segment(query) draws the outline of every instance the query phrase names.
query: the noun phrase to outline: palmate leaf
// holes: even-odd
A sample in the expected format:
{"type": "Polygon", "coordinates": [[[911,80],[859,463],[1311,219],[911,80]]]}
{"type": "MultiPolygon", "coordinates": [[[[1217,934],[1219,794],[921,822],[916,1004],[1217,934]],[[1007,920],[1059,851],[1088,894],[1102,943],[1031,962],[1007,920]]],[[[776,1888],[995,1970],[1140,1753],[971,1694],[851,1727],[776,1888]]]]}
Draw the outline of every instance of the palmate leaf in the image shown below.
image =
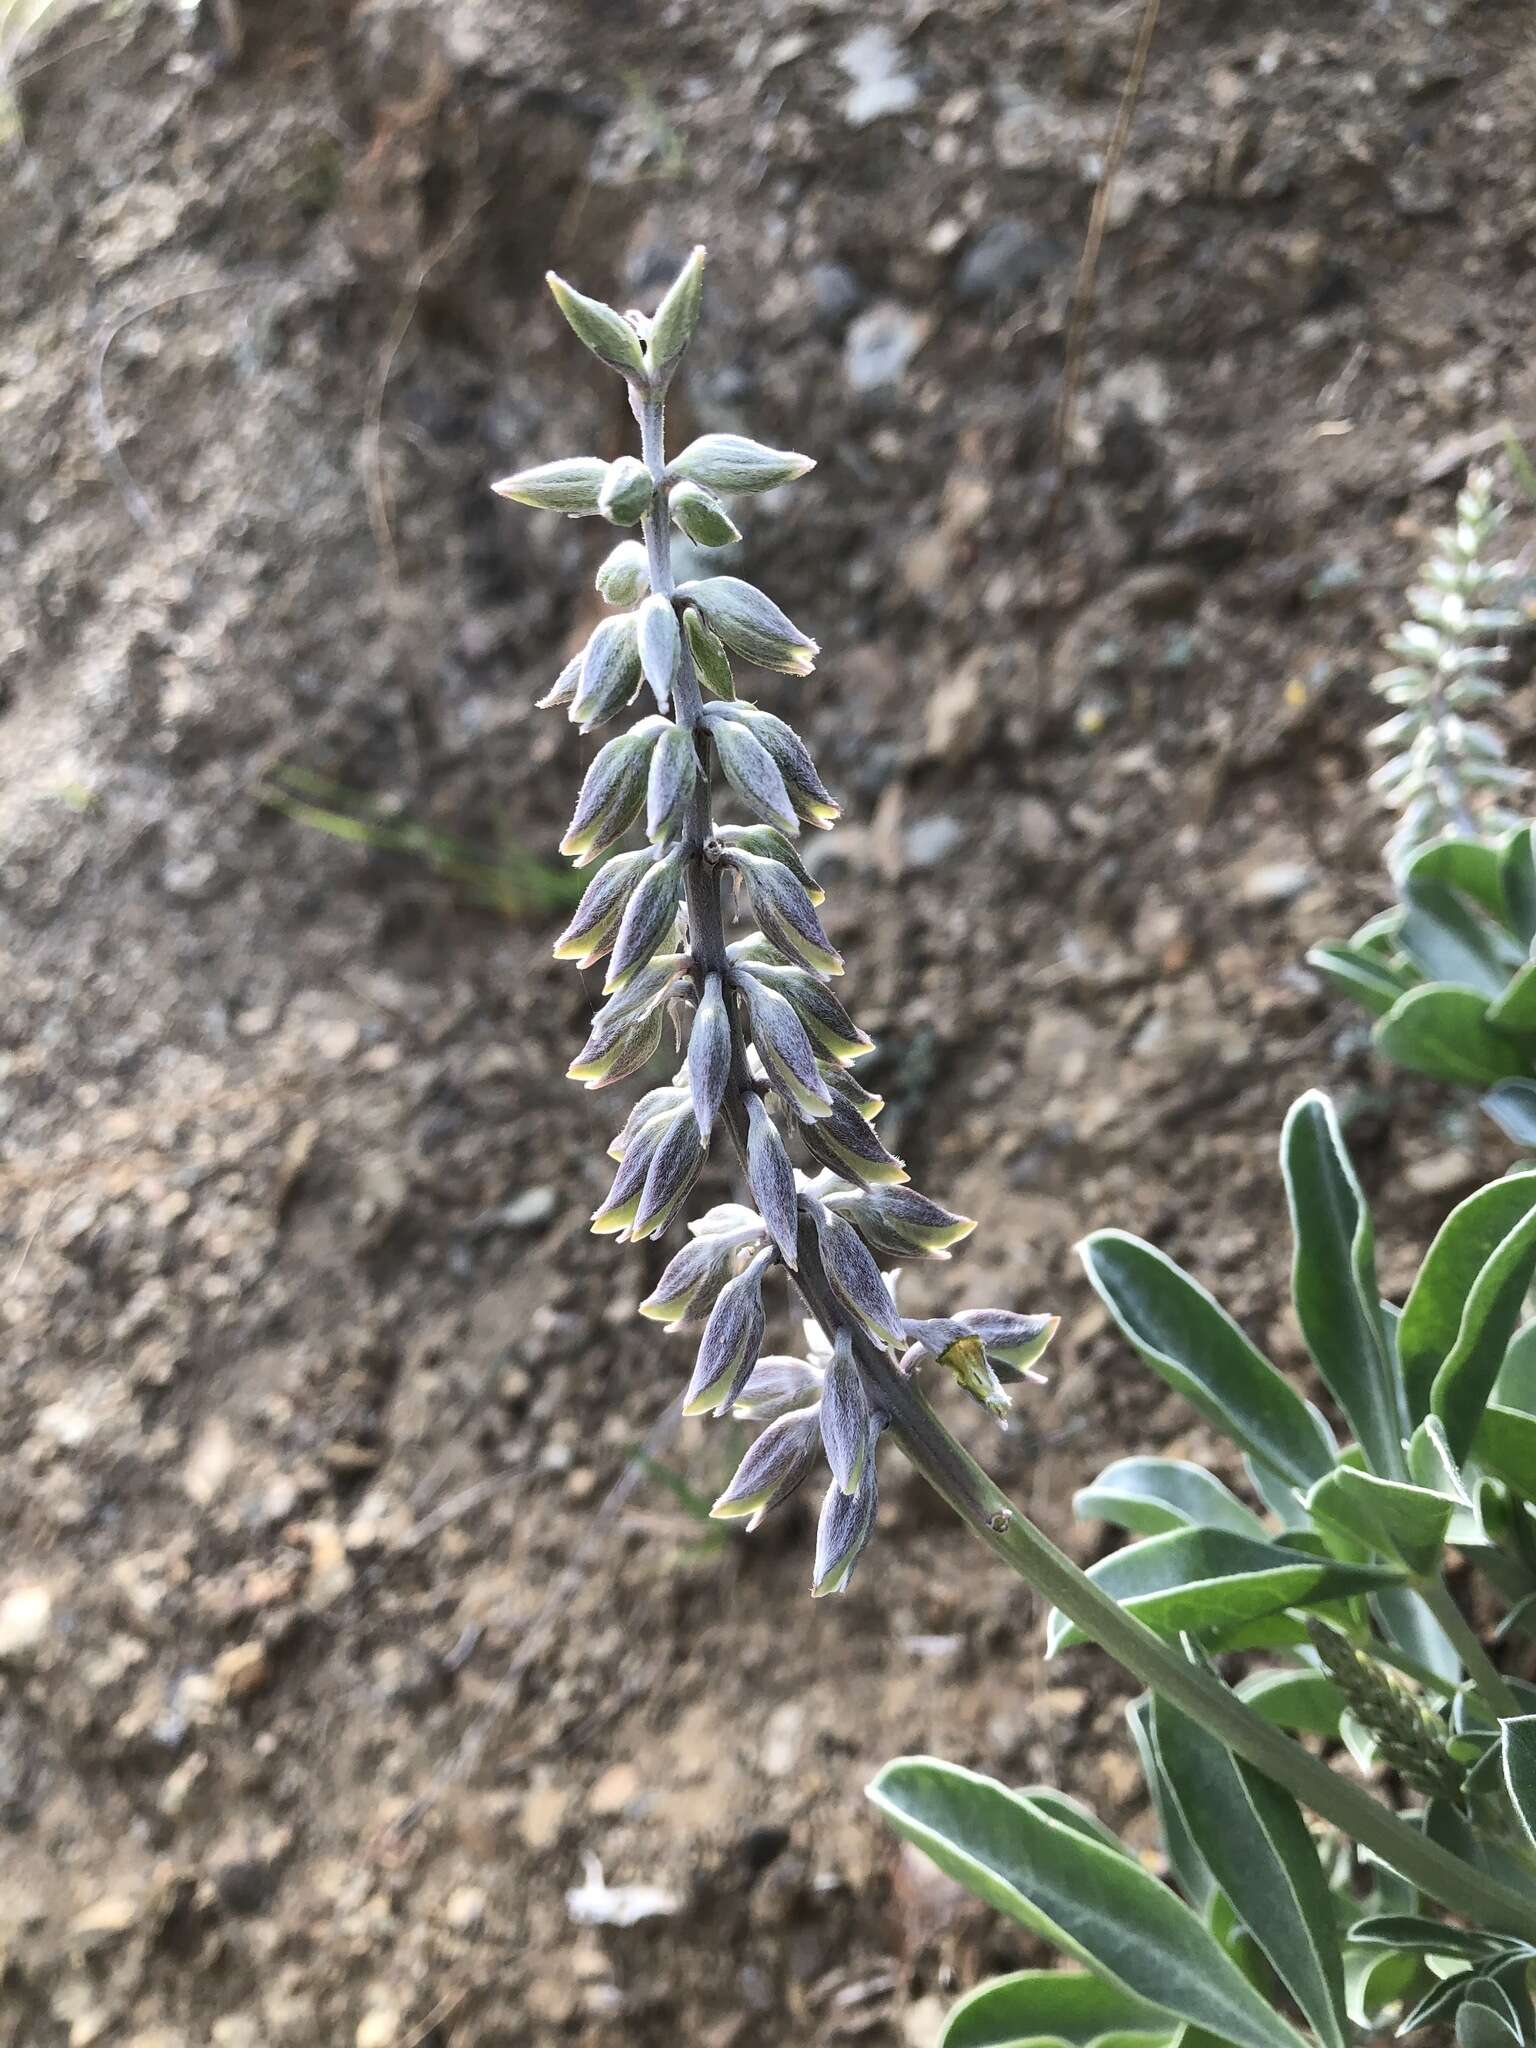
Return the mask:
{"type": "Polygon", "coordinates": [[[1205,2028],[1239,2048],[1298,2048],[1300,2037],[1245,1978],[1196,1915],[1135,1861],[1046,1816],[1032,1801],[968,1770],[915,1756],[887,1764],[869,1788],[869,1797],[902,1836],[926,1853],[946,1874],[1089,1969],[1114,1989],[1205,2028]]]}
{"type": "Polygon", "coordinates": [[[1294,1800],[1163,1698],[1153,1699],[1152,1728],[1158,1757],[1189,1835],[1236,1914],[1265,1955],[1326,2048],[1345,2048],[1346,2024],[1343,1961],[1331,1896],[1308,1829],[1294,1800]]]}
{"type": "Polygon", "coordinates": [[[1453,1208],[1430,1246],[1404,1308],[1398,1328],[1399,1363],[1411,1424],[1418,1425],[1430,1411],[1434,1384],[1438,1372],[1455,1347],[1472,1290],[1496,1249],[1522,1221],[1536,1210],[1536,1171],[1512,1174],[1477,1191],[1453,1208]]]}
{"type": "Polygon", "coordinates": [[[1172,2048],[1182,2030],[1181,2021],[1084,1972],[1060,1970],[1027,1970],[986,1983],[961,2000],[950,2012],[936,2048],[1159,2048],[1160,2043],[1172,2048]]]}
{"type": "Polygon", "coordinates": [[[1399,1065],[1443,1080],[1484,1087],[1527,1072],[1530,1064],[1517,1042],[1499,1033],[1487,1022],[1488,998],[1471,988],[1433,981],[1410,991],[1377,1023],[1373,1036],[1379,1051],[1399,1065]]]}
{"type": "Polygon", "coordinates": [[[1151,1536],[1189,1525],[1218,1528],[1263,1541],[1267,1535],[1261,1520],[1206,1469],[1186,1461],[1139,1455],[1115,1461],[1074,1497],[1073,1512],[1079,1519],[1101,1519],[1139,1535],[1151,1536]]]}
{"type": "Polygon", "coordinates": [[[1352,1166],[1332,1102],[1313,1090],[1293,1104],[1283,1128],[1281,1155],[1294,1240],[1293,1295],[1302,1333],[1322,1379],[1349,1420],[1373,1470],[1388,1478],[1402,1476],[1403,1412],[1380,1304],[1370,1212],[1352,1166]]]}
{"type": "Polygon", "coordinates": [[[1078,1247],[1088,1278],[1144,1361],[1244,1450],[1288,1483],[1306,1488],[1332,1468],[1336,1450],[1324,1420],[1269,1363],[1212,1297],[1161,1252],[1130,1234],[1105,1229],[1092,1234],[1078,1247]]]}
{"type": "MultiPolygon", "coordinates": [[[[1159,1634],[1171,1637],[1186,1632],[1201,1638],[1226,1638],[1230,1632],[1292,1608],[1309,1607],[1403,1582],[1403,1574],[1391,1568],[1345,1562],[1217,1530],[1196,1528],[1173,1531],[1123,1548],[1092,1567],[1088,1577],[1159,1634]]],[[[1084,1639],[1084,1635],[1059,1612],[1052,1612],[1047,1626],[1047,1656],[1084,1639]]]]}

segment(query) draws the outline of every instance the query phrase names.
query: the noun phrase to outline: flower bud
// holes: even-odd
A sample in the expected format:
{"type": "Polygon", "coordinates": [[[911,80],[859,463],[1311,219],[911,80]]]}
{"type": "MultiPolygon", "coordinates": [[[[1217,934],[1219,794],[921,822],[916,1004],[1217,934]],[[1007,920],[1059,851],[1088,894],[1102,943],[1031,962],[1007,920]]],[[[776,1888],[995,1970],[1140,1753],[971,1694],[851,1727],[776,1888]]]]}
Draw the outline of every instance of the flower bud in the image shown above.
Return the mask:
{"type": "Polygon", "coordinates": [[[820,905],[825,899],[825,893],[806,866],[796,845],[775,827],[762,823],[749,826],[719,826],[714,834],[723,846],[737,847],[761,857],[775,860],[786,866],[805,889],[813,905],[820,905]]]}
{"type": "Polygon", "coordinates": [[[856,1078],[837,1062],[818,1058],[818,1068],[831,1092],[845,1102],[867,1123],[873,1122],[885,1106],[885,1098],[877,1093],[865,1089],[856,1078]]]}
{"type": "Polygon", "coordinates": [[[668,466],[667,474],[728,493],[751,493],[765,491],[800,478],[816,466],[812,459],[796,453],[771,449],[746,437],[723,432],[696,438],[668,466]]]}
{"type": "Polygon", "coordinates": [[[641,679],[635,614],[627,613],[602,620],[593,632],[583,653],[579,682],[567,714],[583,733],[608,719],[633,699],[641,679]]]}
{"type": "Polygon", "coordinates": [[[834,994],[815,976],[803,968],[760,962],[745,963],[748,973],[787,1000],[825,1057],[842,1064],[851,1063],[874,1049],[873,1043],[854,1023],[834,994]]]}
{"type": "Polygon", "coordinates": [[[764,1235],[761,1220],[753,1209],[744,1204],[732,1202],[723,1202],[715,1205],[688,1225],[690,1232],[696,1235],[731,1234],[744,1242],[748,1237],[761,1240],[764,1235]]]}
{"type": "Polygon", "coordinates": [[[719,501],[697,484],[684,481],[674,485],[669,494],[670,518],[687,538],[698,546],[710,549],[722,548],[740,541],[742,534],[719,501]]]}
{"type": "Polygon", "coordinates": [[[666,1228],[688,1196],[702,1166],[706,1149],[700,1140],[690,1108],[683,1109],[665,1127],[650,1164],[641,1199],[627,1234],[631,1241],[658,1234],[666,1228]]]}
{"type": "Polygon", "coordinates": [[[584,967],[592,964],[608,950],[630,895],[655,858],[648,848],[613,856],[600,867],[586,889],[572,919],[556,941],[553,950],[555,959],[573,960],[584,967]]]}
{"type": "Polygon", "coordinates": [[[855,1493],[862,1477],[868,1445],[869,1402],[855,1357],[851,1335],[845,1330],[837,1332],[831,1363],[827,1366],[820,1408],[821,1436],[834,1481],[847,1494],[855,1493]]]}
{"type": "Polygon", "coordinates": [[[664,1022],[663,1006],[672,994],[683,966],[680,956],[670,955],[647,966],[593,1016],[587,1041],[567,1070],[567,1077],[583,1082],[590,1091],[625,1078],[647,1063],[658,1049],[664,1022]]]}
{"type": "Polygon", "coordinates": [[[802,739],[787,722],[755,706],[743,703],[733,708],[731,715],[743,723],[774,761],[783,778],[798,816],[819,828],[828,828],[840,814],[840,809],[822,783],[811,756],[802,739]]]}
{"type": "Polygon", "coordinates": [[[627,831],[644,804],[650,749],[666,725],[661,718],[649,718],[605,744],[586,772],[574,815],[560,844],[561,853],[573,859],[578,867],[588,865],[627,831]]]}
{"type": "Polygon", "coordinates": [[[726,1283],[718,1297],[706,1323],[682,1411],[685,1416],[726,1412],[752,1372],[757,1360],[765,1328],[761,1291],[762,1276],[772,1253],[759,1253],[743,1273],[726,1283]]]}
{"type": "Polygon", "coordinates": [[[746,1007],[751,1037],[771,1082],[788,1100],[803,1120],[812,1120],[832,1114],[833,1098],[818,1070],[810,1039],[794,1010],[784,998],[746,973],[737,982],[746,1007]]]}
{"type": "Polygon", "coordinates": [[[597,513],[599,493],[609,466],[598,457],[576,457],[543,464],[514,474],[491,484],[495,493],[525,506],[559,511],[573,517],[597,513]]]}
{"type": "Polygon", "coordinates": [[[700,1135],[706,1141],[720,1108],[729,1078],[732,1055],[732,1036],[730,1019],[719,975],[709,975],[696,1010],[688,1044],[687,1067],[693,1111],[700,1135]]]}
{"type": "Polygon", "coordinates": [[[946,1260],[952,1247],[976,1229],[975,1221],[951,1211],[908,1186],[890,1186],[871,1189],[841,1209],[874,1252],[887,1258],[946,1260]]]}
{"type": "Polygon", "coordinates": [[[651,757],[647,791],[647,836],[655,843],[678,833],[695,792],[698,766],[696,745],[692,732],[673,723],[660,737],[651,757]]]}
{"type": "Polygon", "coordinates": [[[640,1315],[667,1324],[681,1323],[707,1311],[730,1276],[737,1245],[726,1237],[693,1237],[670,1261],[651,1293],[640,1303],[640,1315]]]}
{"type": "Polygon", "coordinates": [[[668,1120],[684,1101],[683,1091],[673,1085],[664,1085],[647,1091],[633,1106],[624,1125],[607,1149],[607,1155],[616,1161],[622,1161],[633,1143],[637,1142],[643,1132],[668,1120]]]}
{"type": "Polygon", "coordinates": [[[836,1095],[829,1112],[801,1134],[809,1152],[831,1170],[865,1187],[905,1182],[907,1175],[902,1162],[887,1151],[870,1125],[852,1104],[836,1095]]]}
{"type": "Polygon", "coordinates": [[[628,526],[638,523],[650,509],[656,486],[645,464],[635,457],[626,455],[609,464],[599,492],[598,508],[603,517],[615,525],[628,526]]]}
{"type": "Polygon", "coordinates": [[[981,1342],[989,1359],[1003,1378],[1042,1378],[1031,1369],[1048,1347],[1060,1325],[1060,1316],[1046,1314],[1024,1315],[998,1310],[963,1310],[952,1319],[973,1333],[981,1342]]]}
{"type": "Polygon", "coordinates": [[[583,659],[583,655],[579,653],[565,664],[549,691],[535,701],[535,709],[563,708],[569,706],[575,695],[579,682],[583,659]]]}
{"type": "Polygon", "coordinates": [[[822,1369],[806,1360],[782,1355],[763,1355],[733,1405],[733,1413],[740,1418],[762,1422],[770,1421],[791,1410],[819,1400],[823,1379],[822,1369]]]}
{"type": "Polygon", "coordinates": [[[904,1329],[910,1342],[921,1345],[943,1368],[951,1373],[961,1389],[999,1420],[1005,1420],[1012,1403],[989,1364],[981,1340],[956,1318],[908,1319],[904,1329]]]}
{"type": "Polygon", "coordinates": [[[678,593],[698,607],[706,623],[727,649],[766,669],[801,676],[811,674],[819,645],[800,631],[774,602],[749,582],[731,576],[718,576],[684,584],[678,593]]]}
{"type": "Polygon", "coordinates": [[[652,593],[641,605],[637,613],[639,652],[642,667],[660,706],[665,710],[670,702],[681,657],[681,633],[671,599],[659,593],[652,593]]]}
{"type": "MultiPolygon", "coordinates": [[[[762,745],[746,728],[723,716],[708,719],[708,728],[725,777],[750,811],[766,822],[788,834],[799,833],[798,816],[780,770],[762,745]]],[[[729,708],[710,706],[709,710],[729,708]]]]}
{"type": "Polygon", "coordinates": [[[595,586],[599,595],[610,604],[629,606],[636,604],[649,588],[649,567],[645,548],[640,541],[626,540],[618,543],[605,559],[596,575],[595,586]]]}
{"type": "Polygon", "coordinates": [[[603,362],[626,376],[632,382],[642,385],[646,382],[645,361],[639,336],[629,322],[611,307],[574,289],[551,270],[545,279],[563,315],[580,340],[603,362]]]}
{"type": "Polygon", "coordinates": [[[701,300],[705,261],[705,248],[697,245],[664,296],[651,322],[647,350],[647,361],[653,388],[664,389],[688,345],[696,326],[701,300]]]}
{"type": "Polygon", "coordinates": [[[671,931],[677,915],[682,882],[680,857],[675,849],[655,862],[630,895],[616,934],[604,988],[605,994],[620,990],[651,959],[671,931]]]}
{"type": "Polygon", "coordinates": [[[906,1342],[903,1324],[884,1280],[872,1256],[850,1224],[818,1204],[813,1211],[822,1262],[829,1285],[852,1317],[881,1345],[896,1347],[906,1342]]]}
{"type": "Polygon", "coordinates": [[[760,1098],[754,1094],[748,1098],[747,1179],[752,1196],[770,1237],[790,1271],[797,1269],[799,1211],[794,1171],[781,1137],[760,1098]]]}
{"type": "Polygon", "coordinates": [[[871,1443],[858,1489],[850,1496],[834,1481],[825,1497],[818,1525],[812,1588],[813,1597],[822,1597],[846,1590],[856,1564],[873,1531],[878,1505],[878,1489],[875,1460],[871,1443]]]}
{"type": "Polygon", "coordinates": [[[711,1507],[711,1516],[722,1519],[746,1517],[748,1533],[756,1528],[769,1511],[791,1497],[809,1473],[815,1461],[819,1442],[818,1415],[815,1406],[786,1413],[768,1424],[751,1445],[729,1485],[711,1507]]]}
{"type": "Polygon", "coordinates": [[[687,606],[683,614],[683,627],[703,692],[723,700],[732,700],[735,696],[734,684],[727,655],[721,642],[709,629],[695,606],[687,606]]]}
{"type": "Polygon", "coordinates": [[[740,874],[752,915],[765,937],[789,958],[828,976],[842,974],[843,962],[825,933],[806,890],[782,864],[736,850],[727,857],[740,874]]]}
{"type": "Polygon", "coordinates": [[[669,1116],[650,1118],[631,1133],[607,1195],[593,1214],[590,1226],[594,1234],[622,1234],[634,1220],[639,1208],[647,1176],[662,1140],[672,1128],[676,1118],[676,1110],[669,1116]]]}

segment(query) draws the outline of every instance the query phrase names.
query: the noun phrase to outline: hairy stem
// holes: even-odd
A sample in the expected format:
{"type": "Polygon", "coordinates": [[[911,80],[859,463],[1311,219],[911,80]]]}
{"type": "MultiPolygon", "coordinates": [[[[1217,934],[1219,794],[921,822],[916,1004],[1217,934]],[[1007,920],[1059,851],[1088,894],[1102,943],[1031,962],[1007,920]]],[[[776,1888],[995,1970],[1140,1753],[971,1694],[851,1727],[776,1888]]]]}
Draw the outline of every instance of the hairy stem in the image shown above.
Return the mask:
{"type": "MultiPolygon", "coordinates": [[[[815,1226],[801,1209],[794,1286],[830,1342],[847,1332],[871,1398],[914,1467],[995,1554],[1136,1678],[1188,1713],[1235,1752],[1453,1912],[1482,1916],[1487,1925],[1536,1936],[1536,1909],[1517,1893],[1445,1851],[1253,1712],[1212,1674],[1190,1662],[1102,1591],[1005,1497],[935,1415],[918,1387],[839,1307],[823,1271],[815,1226]]],[[[690,952],[698,986],[712,973],[725,978],[728,967],[719,869],[706,856],[714,828],[708,761],[702,758],[684,844],[690,952]]],[[[660,398],[640,397],[635,407],[642,435],[642,456],[658,488],[643,528],[652,592],[673,594],[669,516],[661,484],[664,468],[664,406],[660,398]]],[[[732,1063],[722,1114],[745,1170],[750,1080],[739,1020],[731,1003],[732,1063]]],[[[672,711],[678,722],[698,734],[702,697],[685,638],[672,711]]]]}

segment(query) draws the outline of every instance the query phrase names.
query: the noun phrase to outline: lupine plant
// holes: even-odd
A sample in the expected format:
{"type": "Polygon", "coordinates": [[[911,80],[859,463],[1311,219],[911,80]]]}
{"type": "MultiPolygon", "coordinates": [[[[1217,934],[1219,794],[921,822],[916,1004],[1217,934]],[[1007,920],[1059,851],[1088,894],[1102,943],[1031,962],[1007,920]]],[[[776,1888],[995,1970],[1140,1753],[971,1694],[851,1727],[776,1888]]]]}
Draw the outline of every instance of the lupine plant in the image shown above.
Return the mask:
{"type": "Polygon", "coordinates": [[[700,312],[701,250],[649,317],[620,313],[551,276],[556,302],[579,338],[627,383],[641,454],[549,462],[496,486],[518,502],[640,528],[598,570],[598,591],[614,607],[542,701],[591,731],[650,693],[646,714],[599,750],[562,847],[596,872],[556,953],[605,968],[605,1001],[570,1072],[592,1088],[643,1075],[675,1025],[682,1067],[641,1094],[610,1149],[618,1169],[593,1228],[635,1241],[674,1227],[713,1154],[733,1164],[747,1199],[719,1203],[693,1222],[642,1308],[697,1340],[687,1412],[742,1415],[764,1425],[714,1512],[756,1521],[826,1461],[812,1591],[845,1588],[877,1517],[876,1448],[887,1435],[981,1540],[1052,1606],[1047,1652],[1096,1641],[1148,1690],[1130,1717],[1164,1831],[1168,1881],[1145,1868],[1089,1813],[1050,1788],[1019,1792],[931,1758],[900,1759],[870,1791],[892,1823],[952,1874],[1080,1966],[1001,1979],[961,2003],[944,2030],[946,2048],[1109,2041],[1286,2048],[1453,2017],[1461,2048],[1517,2048],[1533,2031],[1526,1975],[1536,1931],[1536,1693],[1502,1673],[1446,1585],[1447,1550],[1478,1566],[1519,1631],[1536,1598],[1536,1333],[1517,1328],[1536,1263],[1536,1172],[1493,1184],[1449,1219],[1400,1314],[1379,1299],[1368,1211],[1330,1105],[1306,1096],[1288,1122],[1283,1156],[1296,1239],[1295,1298],[1301,1329],[1349,1441],[1261,1355],[1207,1294],[1150,1246],[1104,1231],[1083,1247],[1090,1277],[1133,1345],[1242,1454],[1251,1503],[1200,1467],[1147,1457],[1119,1461],[1078,1505],[1139,1538],[1085,1574],[1006,1498],[946,1428],[927,1393],[935,1369],[999,1417],[1050,1339],[1056,1319],[989,1308],[915,1320],[899,1312],[885,1263],[946,1258],[973,1224],[913,1188],[874,1130],[880,1104],[849,1072],[870,1045],[829,985],[841,971],[800,831],[830,826],[837,808],[792,726],[739,694],[731,659],[797,679],[811,674],[817,647],[763,592],[729,574],[674,580],[672,532],[709,551],[739,539],[723,498],[793,483],[811,463],[735,435],[709,434],[666,458],[664,401],[700,312]],[[805,1356],[765,1355],[768,1282],[785,1278],[807,1315],[805,1356]],[[715,820],[716,772],[747,822],[715,820]],[[1402,1810],[1360,1780],[1389,1773],[1402,1810]]]}

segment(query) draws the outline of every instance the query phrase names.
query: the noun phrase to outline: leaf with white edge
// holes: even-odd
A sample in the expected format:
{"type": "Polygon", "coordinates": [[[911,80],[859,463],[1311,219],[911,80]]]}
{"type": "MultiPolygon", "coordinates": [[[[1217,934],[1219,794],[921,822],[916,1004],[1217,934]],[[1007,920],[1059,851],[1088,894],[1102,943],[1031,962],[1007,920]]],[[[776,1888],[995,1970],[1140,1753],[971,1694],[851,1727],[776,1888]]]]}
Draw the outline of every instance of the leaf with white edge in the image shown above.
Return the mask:
{"type": "Polygon", "coordinates": [[[1089,1278],[1123,1332],[1147,1364],[1195,1406],[1204,1417],[1290,1484],[1306,1487],[1331,1470],[1336,1456],[1331,1434],[1318,1412],[1289,1385],[1210,1295],[1161,1252],[1127,1233],[1106,1229],[1092,1234],[1077,1247],[1089,1278]]]}
{"type": "Polygon", "coordinates": [[[1512,1488],[1525,1500],[1536,1500],[1536,1416],[1490,1403],[1484,1413],[1474,1446],[1475,1456],[1488,1472],[1512,1488]]]}
{"type": "Polygon", "coordinates": [[[967,1889],[1057,1947],[1115,1988],[1210,2030],[1237,2048],[1297,2048],[1299,2037],[1248,1981],[1196,1916],[1139,1864],[1049,1817],[1030,1801],[977,1774],[931,1759],[912,1757],[888,1764],[869,1788],[869,1797],[897,1831],[967,1889]]]}
{"type": "MultiPolygon", "coordinates": [[[[1292,1608],[1305,1608],[1402,1582],[1402,1574],[1390,1568],[1348,1563],[1214,1529],[1181,1529],[1129,1545],[1094,1565],[1088,1575],[1097,1585],[1160,1635],[1224,1636],[1227,1631],[1292,1608]]],[[[1047,1655],[1084,1639],[1082,1632],[1058,1611],[1048,1621],[1047,1655]]]]}
{"type": "Polygon", "coordinates": [[[1306,960],[1339,992],[1352,998],[1376,1017],[1384,1016],[1412,984],[1405,976],[1358,949],[1346,944],[1332,942],[1315,945],[1307,951],[1306,960]]]}
{"type": "Polygon", "coordinates": [[[1139,1535],[1150,1536],[1185,1526],[1207,1526],[1264,1541],[1265,1527],[1213,1474],[1187,1461],[1137,1455],[1116,1461],[1073,1498],[1073,1513],[1080,1519],[1101,1519],[1139,1535]]]}
{"type": "Polygon", "coordinates": [[[1381,1315],[1370,1213],[1351,1162],[1332,1102],[1318,1091],[1304,1094],[1288,1112],[1281,1142],[1281,1157],[1294,1239],[1293,1298],[1304,1338],[1322,1379],[1352,1425],[1373,1469],[1392,1479],[1402,1474],[1403,1411],[1381,1315]]]}
{"type": "Polygon", "coordinates": [[[1084,1972],[1061,1970],[1029,1970],[987,1982],[961,1999],[948,2015],[935,2048],[1176,2048],[1182,2024],[1166,2013],[1084,1972]]]}
{"type": "Polygon", "coordinates": [[[1536,1210],[1536,1172],[1516,1173],[1483,1187],[1453,1208],[1428,1249],[1403,1310],[1398,1329],[1399,1364],[1411,1422],[1416,1425],[1429,1413],[1435,1376],[1454,1348],[1473,1286],[1496,1249],[1524,1218],[1536,1210]]]}
{"type": "Polygon", "coordinates": [[[1420,1577],[1438,1570],[1455,1501],[1434,1492],[1342,1465],[1311,1489],[1306,1504],[1313,1515],[1382,1553],[1397,1559],[1413,1574],[1420,1577]]]}
{"type": "Polygon", "coordinates": [[[1482,1107],[1503,1133],[1513,1142],[1529,1149],[1536,1149],[1536,1082],[1516,1078],[1500,1082],[1482,1097],[1482,1107]]]}
{"type": "Polygon", "coordinates": [[[1489,1023],[1498,1029],[1515,1036],[1529,1038],[1536,1034],[1536,961],[1527,961],[1517,971],[1489,1009],[1489,1023]]]}
{"type": "Polygon", "coordinates": [[[1466,838],[1441,838],[1420,849],[1403,867],[1403,884],[1409,891],[1434,883],[1458,890],[1500,922],[1504,921],[1505,907],[1498,850],[1484,841],[1466,838]]]}
{"type": "Polygon", "coordinates": [[[1515,1333],[1536,1268],[1536,1213],[1533,1209],[1509,1233],[1486,1261],[1467,1297],[1455,1345],[1436,1374],[1431,1389],[1431,1409],[1444,1426],[1451,1455],[1458,1463],[1470,1453],[1510,1341],[1515,1333]]]}
{"type": "Polygon", "coordinates": [[[1354,1922],[1347,1930],[1347,1940],[1353,1945],[1412,1950],[1449,1959],[1484,1960],[1509,1950],[1510,1939],[1456,1926],[1416,1914],[1373,1915],[1354,1922]]]}
{"type": "Polygon", "coordinates": [[[1410,878],[1405,886],[1405,912],[1397,934],[1401,950],[1429,982],[1468,988],[1493,1001],[1500,995],[1508,978],[1508,967],[1490,931],[1448,886],[1431,881],[1417,882],[1410,878]]]}
{"type": "Polygon", "coordinates": [[[1536,1845],[1536,1715],[1524,1715],[1500,1722],[1501,1764],[1505,1785],[1514,1809],[1527,1836],[1536,1845]]]}
{"type": "Polygon", "coordinates": [[[1306,1669],[1272,1668],[1255,1672],[1239,1682],[1235,1688],[1240,1698],[1265,1720],[1292,1733],[1313,1734],[1329,1740],[1338,1740],[1340,1718],[1345,1706],[1344,1697],[1335,1682],[1324,1673],[1306,1669]]]}
{"type": "Polygon", "coordinates": [[[1152,1723],[1157,1753],[1186,1828],[1213,1877],[1326,2048],[1344,2048],[1346,2036],[1343,1961],[1329,1888],[1301,1811],[1292,1798],[1165,1699],[1153,1697],[1152,1723]]]}
{"type": "Polygon", "coordinates": [[[1204,1916],[1216,1894],[1216,1882],[1189,1832],[1159,1756],[1153,1724],[1151,1694],[1142,1694],[1127,1705],[1126,1720],[1148,1789],[1170,1874],[1188,1903],[1204,1916]]]}
{"type": "Polygon", "coordinates": [[[1531,826],[1525,825],[1510,834],[1498,852],[1500,900],[1504,925],[1522,945],[1529,947],[1536,938],[1536,857],[1531,826]]]}
{"type": "Polygon", "coordinates": [[[1436,982],[1409,991],[1376,1026],[1372,1037],[1383,1055],[1404,1067],[1439,1079],[1484,1088],[1524,1072],[1527,1062],[1518,1044],[1494,1030],[1487,1022],[1488,1000],[1473,989],[1436,982]]]}

